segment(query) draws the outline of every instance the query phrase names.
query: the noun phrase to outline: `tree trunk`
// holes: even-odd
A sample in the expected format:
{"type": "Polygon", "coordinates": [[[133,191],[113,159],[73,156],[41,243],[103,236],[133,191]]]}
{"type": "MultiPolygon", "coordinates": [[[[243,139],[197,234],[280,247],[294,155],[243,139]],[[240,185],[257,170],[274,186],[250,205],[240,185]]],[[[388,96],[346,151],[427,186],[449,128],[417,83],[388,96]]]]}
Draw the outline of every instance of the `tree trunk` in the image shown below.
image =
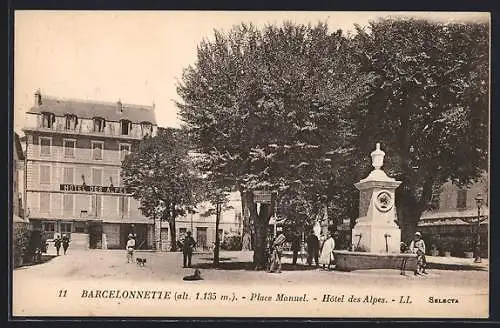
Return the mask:
{"type": "Polygon", "coordinates": [[[423,207],[420,206],[404,192],[402,192],[397,194],[397,207],[396,207],[398,219],[398,224],[401,230],[401,241],[407,243],[413,238],[414,234],[417,230],[417,226],[420,218],[423,212],[423,207]]]}
{"type": "Polygon", "coordinates": [[[248,251],[252,249],[251,235],[250,214],[250,210],[248,205],[247,196],[247,192],[240,190],[241,201],[242,205],[242,217],[243,221],[242,232],[242,250],[244,251],[248,251]]]}
{"type": "Polygon", "coordinates": [[[176,234],[176,230],[175,217],[169,220],[169,226],[171,241],[171,251],[177,251],[177,245],[176,234]]]}
{"type": "Polygon", "coordinates": [[[220,243],[219,228],[220,219],[221,213],[221,204],[216,204],[216,212],[215,233],[215,242],[214,253],[213,262],[214,266],[218,266],[219,262],[220,243]]]}
{"type": "Polygon", "coordinates": [[[266,268],[267,260],[265,254],[267,232],[269,227],[268,224],[271,214],[272,205],[267,204],[261,204],[260,209],[260,213],[256,213],[256,206],[254,205],[256,217],[254,226],[255,238],[253,262],[256,270],[261,270],[266,268]]]}
{"type": "Polygon", "coordinates": [[[159,217],[156,215],[155,214],[153,218],[154,222],[154,238],[155,242],[154,247],[156,251],[161,251],[161,222],[160,217],[159,217]]]}

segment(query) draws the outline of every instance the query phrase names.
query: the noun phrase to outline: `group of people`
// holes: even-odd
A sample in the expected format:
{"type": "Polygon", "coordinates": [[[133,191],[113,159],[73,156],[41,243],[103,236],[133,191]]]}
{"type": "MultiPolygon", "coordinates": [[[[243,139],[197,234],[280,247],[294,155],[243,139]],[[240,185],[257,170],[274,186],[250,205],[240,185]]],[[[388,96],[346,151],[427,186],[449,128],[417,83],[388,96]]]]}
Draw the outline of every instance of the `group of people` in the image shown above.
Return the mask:
{"type": "MultiPolygon", "coordinates": [[[[186,235],[183,239],[182,243],[183,259],[183,268],[192,268],[192,257],[194,249],[196,243],[190,231],[187,231],[186,235]]],[[[135,233],[131,232],[128,236],[128,240],[126,244],[127,259],[127,263],[134,263],[134,253],[136,246],[136,241],[137,237],[135,233]]]]}
{"type": "MultiPolygon", "coordinates": [[[[321,243],[319,238],[312,231],[306,239],[307,249],[307,263],[310,267],[314,262],[317,268],[321,265],[324,270],[330,270],[331,265],[334,264],[334,256],[333,251],[335,248],[335,244],[334,235],[329,231],[323,236],[321,243]]],[[[273,241],[268,243],[266,254],[268,261],[268,271],[274,273],[281,273],[282,264],[281,261],[282,258],[284,245],[287,240],[287,238],[282,231],[281,226],[277,230],[278,233],[276,237],[273,241]]],[[[299,236],[295,235],[291,239],[292,261],[294,266],[297,262],[298,254],[301,250],[301,240],[299,236]]]]}
{"type": "MultiPolygon", "coordinates": [[[[320,241],[317,235],[311,232],[306,239],[307,249],[307,263],[310,267],[314,262],[317,268],[321,265],[324,270],[330,270],[331,265],[335,263],[335,259],[334,255],[335,243],[334,235],[328,230],[320,241]]],[[[281,273],[282,263],[281,263],[284,245],[288,238],[283,233],[281,228],[278,228],[278,233],[276,237],[273,241],[268,243],[268,247],[266,253],[268,260],[268,272],[281,273]]],[[[414,275],[427,274],[426,269],[427,263],[425,255],[426,251],[425,247],[425,243],[420,232],[416,232],[413,240],[407,246],[403,242],[401,251],[405,253],[417,254],[417,268],[414,275]]],[[[293,253],[292,258],[292,263],[294,266],[297,262],[298,254],[301,250],[301,240],[299,236],[294,235],[291,242],[291,249],[293,253]]]]}
{"type": "MultiPolygon", "coordinates": [[[[334,235],[329,230],[320,239],[313,231],[309,234],[306,240],[307,248],[307,263],[310,267],[314,264],[318,267],[321,265],[324,270],[330,270],[331,265],[336,261],[334,256],[335,242],[334,235]]],[[[281,226],[277,230],[277,235],[274,240],[268,239],[268,244],[266,250],[266,256],[268,260],[268,272],[281,273],[282,265],[282,259],[284,247],[287,238],[283,232],[281,226]]],[[[407,253],[412,253],[417,255],[417,269],[414,274],[426,274],[425,243],[420,232],[416,232],[415,237],[407,248],[406,243],[401,243],[401,252],[407,253]]],[[[196,242],[192,236],[191,232],[188,230],[182,242],[183,260],[183,268],[192,268],[192,257],[196,242]]],[[[127,254],[127,262],[132,264],[136,242],[136,235],[130,232],[126,246],[127,254]]],[[[294,266],[297,262],[298,254],[301,250],[301,239],[297,234],[291,237],[291,249],[293,253],[292,262],[294,266]]],[[[55,243],[58,256],[61,243],[62,243],[65,255],[69,245],[69,238],[64,234],[62,239],[56,238],[55,243]]]]}
{"type": "Polygon", "coordinates": [[[65,234],[63,234],[61,238],[58,234],[55,238],[54,241],[54,245],[56,249],[57,255],[58,256],[60,255],[60,251],[61,245],[63,248],[63,254],[66,255],[67,249],[68,251],[70,241],[69,237],[65,234]]]}

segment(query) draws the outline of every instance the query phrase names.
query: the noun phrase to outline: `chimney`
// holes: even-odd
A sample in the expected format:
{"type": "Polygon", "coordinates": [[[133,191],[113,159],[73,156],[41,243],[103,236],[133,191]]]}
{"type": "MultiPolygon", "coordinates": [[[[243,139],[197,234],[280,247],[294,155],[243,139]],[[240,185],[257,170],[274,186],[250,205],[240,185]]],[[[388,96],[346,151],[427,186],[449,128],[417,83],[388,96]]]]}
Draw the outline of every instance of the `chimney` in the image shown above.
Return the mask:
{"type": "Polygon", "coordinates": [[[119,113],[123,113],[123,105],[120,99],[119,101],[118,99],[117,104],[117,112],[119,113]]]}
{"type": "Polygon", "coordinates": [[[35,106],[39,106],[42,105],[42,96],[40,90],[41,89],[37,89],[35,93],[35,106]]]}

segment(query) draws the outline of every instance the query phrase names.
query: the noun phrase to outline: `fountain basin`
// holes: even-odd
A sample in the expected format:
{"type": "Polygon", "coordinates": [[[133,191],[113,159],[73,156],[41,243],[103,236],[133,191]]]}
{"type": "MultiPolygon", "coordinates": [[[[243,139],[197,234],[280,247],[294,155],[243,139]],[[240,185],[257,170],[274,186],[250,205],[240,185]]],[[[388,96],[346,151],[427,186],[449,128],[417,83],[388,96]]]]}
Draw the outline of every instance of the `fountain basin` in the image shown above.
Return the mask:
{"type": "Polygon", "coordinates": [[[336,263],[335,269],[342,271],[364,270],[369,269],[398,269],[404,271],[415,271],[417,268],[417,254],[403,254],[381,253],[359,252],[343,251],[339,250],[334,252],[336,263]]]}

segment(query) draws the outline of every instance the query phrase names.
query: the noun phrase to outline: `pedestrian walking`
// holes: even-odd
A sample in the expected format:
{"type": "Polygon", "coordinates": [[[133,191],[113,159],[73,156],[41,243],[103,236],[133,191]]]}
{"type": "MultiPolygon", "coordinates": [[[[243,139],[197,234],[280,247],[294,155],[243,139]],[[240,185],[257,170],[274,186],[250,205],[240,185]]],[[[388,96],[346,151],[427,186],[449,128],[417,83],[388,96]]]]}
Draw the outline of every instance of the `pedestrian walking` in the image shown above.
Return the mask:
{"type": "Polygon", "coordinates": [[[58,257],[60,253],[61,243],[61,239],[58,234],[54,240],[54,245],[56,249],[56,253],[58,257]]]}
{"type": "Polygon", "coordinates": [[[194,239],[191,234],[191,231],[187,231],[186,236],[184,239],[183,244],[183,267],[186,268],[186,267],[191,268],[192,266],[192,258],[193,250],[196,244],[195,240],[194,239]]]}
{"type": "Polygon", "coordinates": [[[266,259],[266,271],[269,272],[270,272],[272,266],[273,260],[273,246],[272,248],[273,242],[273,238],[271,234],[267,234],[266,239],[265,257],[266,259]]]}
{"type": "Polygon", "coordinates": [[[322,265],[323,269],[330,269],[330,266],[333,261],[333,251],[335,247],[335,242],[333,237],[331,233],[327,231],[326,235],[326,239],[325,239],[321,248],[321,252],[320,256],[319,261],[322,265]]]}
{"type": "Polygon", "coordinates": [[[69,237],[65,234],[63,234],[62,239],[62,245],[64,254],[65,256],[68,249],[70,241],[69,237]]]}
{"type": "Polygon", "coordinates": [[[417,268],[414,273],[416,275],[421,274],[419,273],[426,274],[428,273],[425,270],[427,262],[426,261],[425,253],[426,251],[425,246],[425,242],[423,241],[422,236],[420,232],[416,232],[414,238],[411,242],[409,248],[410,249],[412,253],[417,255],[417,268]]]}
{"type": "Polygon", "coordinates": [[[307,245],[307,262],[309,266],[311,266],[314,259],[316,267],[320,266],[319,265],[319,240],[317,236],[315,235],[313,231],[311,231],[306,241],[307,245]]]}
{"type": "Polygon", "coordinates": [[[292,238],[291,249],[293,253],[292,260],[292,264],[295,265],[296,265],[299,251],[300,251],[301,245],[301,240],[299,235],[298,234],[294,234],[292,238]]]}
{"type": "Polygon", "coordinates": [[[272,255],[273,263],[272,261],[270,272],[273,273],[281,273],[282,265],[281,260],[283,252],[283,246],[286,239],[285,235],[282,233],[281,228],[277,228],[280,229],[278,235],[275,239],[272,245],[272,255]]]}
{"type": "Polygon", "coordinates": [[[127,263],[133,263],[134,261],[134,252],[136,244],[133,234],[130,233],[128,236],[128,240],[126,245],[127,257],[127,263]]]}

